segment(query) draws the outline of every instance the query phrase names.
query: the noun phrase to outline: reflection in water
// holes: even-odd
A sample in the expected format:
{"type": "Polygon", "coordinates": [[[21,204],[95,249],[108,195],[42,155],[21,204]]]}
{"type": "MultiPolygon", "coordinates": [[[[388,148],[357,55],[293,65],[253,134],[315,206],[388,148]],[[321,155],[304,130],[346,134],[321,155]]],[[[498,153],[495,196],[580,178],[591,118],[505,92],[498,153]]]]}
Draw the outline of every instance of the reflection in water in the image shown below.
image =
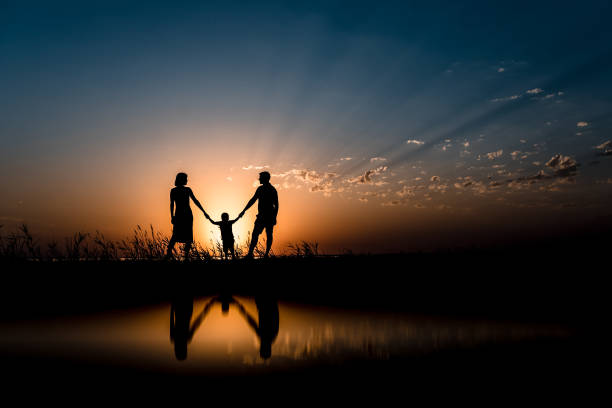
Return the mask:
{"type": "Polygon", "coordinates": [[[462,349],[494,344],[520,342],[534,339],[567,337],[571,333],[562,326],[448,319],[377,312],[351,311],[289,304],[261,294],[254,299],[228,295],[199,298],[182,293],[171,304],[84,317],[63,318],[36,322],[0,323],[0,355],[50,356],[102,364],[112,363],[155,371],[192,373],[213,372],[242,372],[249,367],[288,369],[319,363],[342,363],[350,359],[377,360],[433,353],[450,349],[462,349]],[[170,310],[170,345],[168,339],[168,310],[170,310]]]}
{"type": "Polygon", "coordinates": [[[171,305],[170,316],[170,339],[174,346],[176,359],[181,361],[187,359],[187,346],[211,309],[215,303],[220,303],[223,315],[228,315],[231,304],[235,305],[238,311],[255,333],[259,340],[259,354],[262,359],[269,359],[272,354],[272,346],[279,332],[279,318],[278,303],[276,299],[269,295],[261,295],[254,297],[258,315],[257,321],[244,306],[231,295],[223,294],[208,301],[201,312],[192,323],[192,319],[194,298],[187,293],[176,297],[171,305]]]}
{"type": "Polygon", "coordinates": [[[178,296],[171,304],[170,317],[170,340],[174,345],[175,355],[178,361],[187,359],[187,346],[191,341],[195,332],[200,326],[214,303],[214,299],[208,302],[201,312],[192,323],[191,321],[193,310],[193,304],[194,300],[191,295],[178,296]]]}
{"type": "Polygon", "coordinates": [[[279,318],[278,303],[274,298],[267,296],[257,296],[255,301],[258,312],[258,322],[252,317],[240,303],[237,303],[239,311],[245,318],[260,340],[260,348],[259,352],[262,359],[267,359],[271,357],[272,351],[272,344],[275,341],[279,331],[279,318]]]}

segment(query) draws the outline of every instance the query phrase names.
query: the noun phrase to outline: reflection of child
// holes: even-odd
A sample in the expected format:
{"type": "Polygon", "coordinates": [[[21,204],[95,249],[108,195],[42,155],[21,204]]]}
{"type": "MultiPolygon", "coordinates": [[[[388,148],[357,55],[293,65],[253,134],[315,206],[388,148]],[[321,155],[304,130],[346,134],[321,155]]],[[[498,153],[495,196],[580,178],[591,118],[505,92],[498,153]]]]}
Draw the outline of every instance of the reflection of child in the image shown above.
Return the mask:
{"type": "Polygon", "coordinates": [[[221,218],[223,219],[220,221],[213,221],[208,215],[207,218],[208,220],[215,225],[220,226],[223,249],[225,259],[228,259],[228,254],[231,253],[233,259],[235,259],[234,242],[234,238],[232,230],[232,226],[240,217],[240,216],[235,219],[230,221],[228,213],[222,213],[221,218]]]}

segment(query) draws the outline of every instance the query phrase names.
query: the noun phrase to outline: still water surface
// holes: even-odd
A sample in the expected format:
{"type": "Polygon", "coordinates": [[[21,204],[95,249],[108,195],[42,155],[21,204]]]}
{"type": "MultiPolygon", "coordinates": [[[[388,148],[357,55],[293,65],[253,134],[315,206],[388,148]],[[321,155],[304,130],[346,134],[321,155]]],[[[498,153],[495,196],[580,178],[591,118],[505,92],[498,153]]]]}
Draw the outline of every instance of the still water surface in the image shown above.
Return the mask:
{"type": "Polygon", "coordinates": [[[520,342],[542,338],[561,338],[570,334],[560,326],[484,321],[447,319],[403,314],[347,310],[291,304],[268,299],[224,296],[187,299],[145,308],[80,317],[65,318],[36,322],[1,324],[0,345],[4,353],[33,356],[50,356],[96,364],[113,364],[133,367],[159,372],[184,373],[201,372],[242,372],[249,370],[287,369],[319,364],[341,364],[349,360],[382,360],[435,353],[446,349],[467,349],[487,344],[520,342]]]}

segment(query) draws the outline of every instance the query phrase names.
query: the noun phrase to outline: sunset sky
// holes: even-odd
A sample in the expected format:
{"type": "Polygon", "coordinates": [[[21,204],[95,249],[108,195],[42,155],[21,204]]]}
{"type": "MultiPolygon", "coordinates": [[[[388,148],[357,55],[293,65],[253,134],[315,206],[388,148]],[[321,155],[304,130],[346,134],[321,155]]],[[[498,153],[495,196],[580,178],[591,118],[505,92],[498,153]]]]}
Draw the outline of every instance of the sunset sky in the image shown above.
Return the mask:
{"type": "MultiPolygon", "coordinates": [[[[610,217],[612,207],[612,5],[609,1],[463,2],[452,1],[402,2],[231,2],[123,2],[3,1],[0,7],[0,223],[5,234],[25,221],[36,234],[61,238],[77,231],[100,231],[112,238],[123,238],[139,223],[170,233],[169,192],[178,171],[189,173],[189,186],[215,220],[226,210],[234,218],[254,193],[258,172],[268,169],[279,192],[280,209],[274,249],[281,253],[290,241],[317,241],[329,254],[348,249],[377,252],[455,247],[564,231],[610,217]]],[[[195,239],[205,243],[220,236],[193,205],[195,239]]],[[[242,241],[252,227],[256,206],[235,225],[234,232],[242,241]]]]}

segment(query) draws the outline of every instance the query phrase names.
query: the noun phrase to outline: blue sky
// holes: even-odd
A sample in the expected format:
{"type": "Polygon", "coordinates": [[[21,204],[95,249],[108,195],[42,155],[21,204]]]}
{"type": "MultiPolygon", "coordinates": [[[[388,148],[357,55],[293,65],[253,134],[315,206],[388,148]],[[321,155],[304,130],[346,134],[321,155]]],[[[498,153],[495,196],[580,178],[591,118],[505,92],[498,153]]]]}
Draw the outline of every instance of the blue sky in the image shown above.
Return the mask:
{"type": "Polygon", "coordinates": [[[4,220],[51,217],[51,211],[23,210],[23,202],[46,200],[53,195],[49,184],[58,179],[80,182],[74,173],[103,184],[102,172],[114,178],[122,177],[116,167],[141,168],[148,162],[163,162],[162,170],[173,173],[187,161],[208,160],[210,172],[228,177],[236,169],[254,173],[256,167],[268,166],[281,189],[293,190],[299,187],[321,200],[339,198],[348,206],[363,205],[363,211],[400,207],[408,219],[418,209],[458,212],[484,205],[501,209],[530,206],[541,210],[565,207],[582,214],[608,214],[612,183],[612,133],[612,35],[610,2],[598,1],[562,4],[555,2],[312,2],[148,2],[19,2],[3,2],[0,14],[0,121],[2,185],[7,198],[0,208],[4,220]],[[175,153],[184,155],[180,165],[167,158],[175,153]]]}

